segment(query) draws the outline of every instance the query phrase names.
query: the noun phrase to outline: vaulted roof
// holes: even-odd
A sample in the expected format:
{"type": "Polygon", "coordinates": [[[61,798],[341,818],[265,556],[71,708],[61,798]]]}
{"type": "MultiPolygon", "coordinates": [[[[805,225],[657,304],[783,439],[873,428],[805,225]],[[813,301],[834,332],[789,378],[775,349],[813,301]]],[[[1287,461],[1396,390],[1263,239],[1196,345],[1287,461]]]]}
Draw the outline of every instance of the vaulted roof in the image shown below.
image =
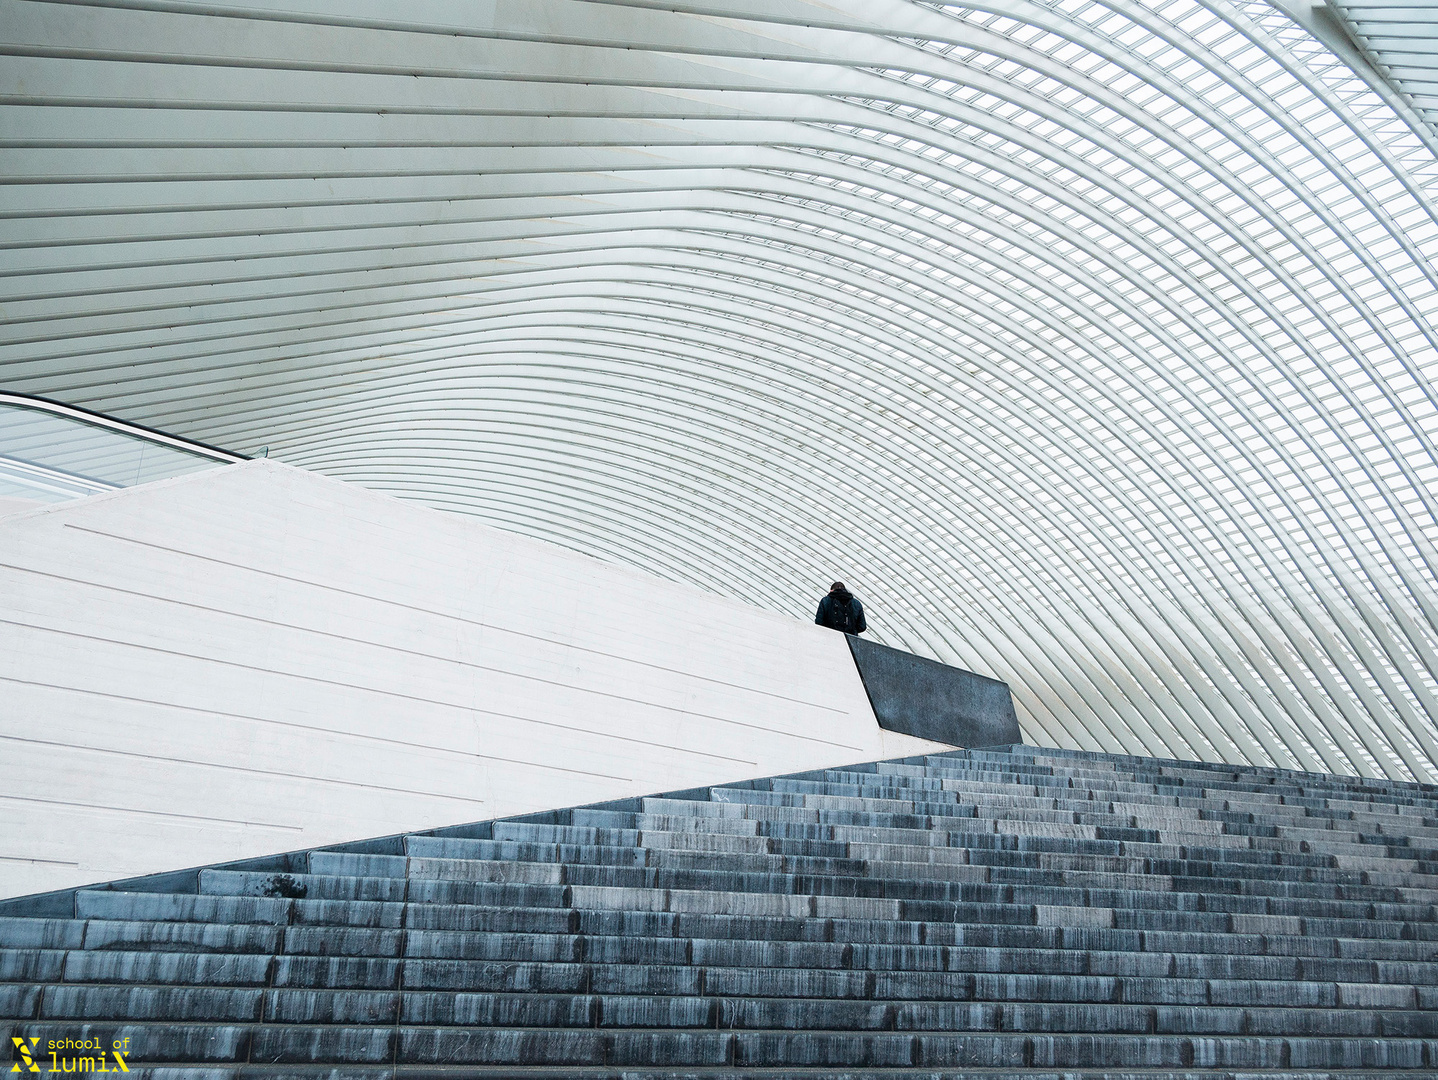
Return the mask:
{"type": "Polygon", "coordinates": [[[654,2],[289,0],[15,3],[2,21],[3,384],[362,483],[804,616],[828,581],[841,576],[865,599],[877,637],[1011,682],[1027,737],[1036,743],[1426,779],[1438,777],[1435,515],[1438,270],[1434,138],[1410,105],[1268,3],[1219,0],[1003,0],[983,6],[891,0],[654,2]]]}

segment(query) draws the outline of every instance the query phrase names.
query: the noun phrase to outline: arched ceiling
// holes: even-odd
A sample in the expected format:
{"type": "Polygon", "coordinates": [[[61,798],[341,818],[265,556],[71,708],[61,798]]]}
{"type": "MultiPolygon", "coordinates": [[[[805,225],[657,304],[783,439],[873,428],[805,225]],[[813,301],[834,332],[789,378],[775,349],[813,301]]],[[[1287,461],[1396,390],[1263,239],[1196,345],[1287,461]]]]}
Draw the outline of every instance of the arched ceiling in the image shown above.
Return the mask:
{"type": "MultiPolygon", "coordinates": [[[[1345,55],[1351,50],[1357,53],[1353,66],[1370,68],[1379,81],[1400,95],[1426,123],[1430,131],[1438,132],[1438,17],[1438,11],[1426,0],[1335,0],[1327,4],[1320,2],[1313,9],[1295,11],[1308,25],[1345,55]]],[[[1283,0],[1283,4],[1306,4],[1308,0],[1283,0]]]]}
{"type": "Polygon", "coordinates": [[[2,20],[3,384],[430,503],[805,618],[829,580],[841,576],[866,600],[876,638],[1007,679],[1030,742],[1431,780],[1438,777],[1435,562],[1438,185],[1433,135],[1408,104],[1267,3],[1218,0],[1005,0],[970,6],[909,0],[467,0],[118,0],[107,3],[9,1],[2,20]]]}

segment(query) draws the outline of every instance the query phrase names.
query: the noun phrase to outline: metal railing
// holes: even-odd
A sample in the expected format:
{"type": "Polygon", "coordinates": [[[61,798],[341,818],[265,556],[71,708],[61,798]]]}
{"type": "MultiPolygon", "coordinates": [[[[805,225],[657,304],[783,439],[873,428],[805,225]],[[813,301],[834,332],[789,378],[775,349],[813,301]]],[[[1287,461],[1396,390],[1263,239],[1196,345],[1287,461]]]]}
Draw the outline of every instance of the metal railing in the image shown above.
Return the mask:
{"type": "Polygon", "coordinates": [[[24,394],[0,392],[0,499],[24,499],[43,502],[63,501],[246,460],[244,456],[72,406],[24,394]]]}

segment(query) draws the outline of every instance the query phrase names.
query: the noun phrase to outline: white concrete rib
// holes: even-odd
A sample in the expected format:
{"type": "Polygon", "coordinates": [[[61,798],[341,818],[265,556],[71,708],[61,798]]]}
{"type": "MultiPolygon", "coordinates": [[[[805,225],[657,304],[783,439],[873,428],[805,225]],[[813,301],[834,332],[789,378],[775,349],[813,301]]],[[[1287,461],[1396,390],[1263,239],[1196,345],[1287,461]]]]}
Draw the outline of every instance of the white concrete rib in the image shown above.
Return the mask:
{"type": "Polygon", "coordinates": [[[1335,0],[1324,7],[1342,28],[1364,58],[1376,71],[1422,118],[1433,131],[1438,132],[1438,20],[1431,4],[1409,0],[1335,0]]]}
{"type": "Polygon", "coordinates": [[[877,638],[1009,680],[1029,739],[1055,745],[1438,780],[1438,495],[1438,222],[1432,134],[1287,15],[1261,3],[1006,0],[980,7],[906,0],[456,3],[451,0],[14,2],[0,22],[4,384],[341,477],[806,617],[821,586],[842,576],[868,601],[877,638]]]}

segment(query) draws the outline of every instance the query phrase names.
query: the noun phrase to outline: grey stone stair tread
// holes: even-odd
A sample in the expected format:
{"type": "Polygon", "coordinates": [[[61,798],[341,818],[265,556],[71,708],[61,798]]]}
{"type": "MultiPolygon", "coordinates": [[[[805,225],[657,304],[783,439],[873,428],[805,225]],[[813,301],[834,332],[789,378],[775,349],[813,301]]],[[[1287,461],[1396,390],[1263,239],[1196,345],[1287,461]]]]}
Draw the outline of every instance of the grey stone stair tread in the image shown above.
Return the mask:
{"type": "Polygon", "coordinates": [[[398,989],[405,961],[392,958],[309,956],[284,955],[274,958],[272,984],[277,987],[367,989],[398,989]]]}
{"type": "MultiPolygon", "coordinates": [[[[592,846],[585,847],[545,845],[550,850],[529,852],[510,858],[411,858],[408,876],[474,880],[527,880],[533,883],[552,883],[560,876],[576,881],[578,868],[617,867],[622,871],[704,870],[710,867],[739,865],[745,871],[856,874],[877,880],[880,868],[894,867],[893,880],[918,878],[919,859],[880,860],[852,856],[846,860],[774,854],[697,852],[592,846]],[[610,853],[621,853],[642,858],[619,859],[610,853]]],[[[1364,885],[1358,872],[1347,875],[1355,880],[1326,882],[1303,879],[1300,875],[1315,873],[1310,869],[1295,869],[1291,880],[1277,882],[1260,867],[1233,871],[1214,863],[1163,860],[1169,864],[1151,871],[1086,870],[1074,865],[1038,867],[1018,865],[1018,853],[1003,852],[991,857],[944,860],[983,875],[969,880],[1022,883],[1062,875],[1077,887],[1209,892],[1223,887],[1247,893],[1358,904],[1376,902],[1403,904],[1399,888],[1364,885]]],[[[925,848],[931,862],[946,853],[972,855],[965,848],[925,848]]],[[[1409,905],[1415,919],[1433,916],[1431,901],[1409,905]]],[[[498,848],[501,842],[475,841],[498,848]]],[[[953,879],[963,880],[964,871],[956,871],[953,879]]],[[[902,854],[921,851],[910,846],[902,854]]]]}
{"type": "Polygon", "coordinates": [[[401,929],[306,925],[286,928],[283,938],[283,952],[293,955],[324,955],[354,957],[398,957],[403,951],[407,933],[401,929]]]}
{"type": "Polygon", "coordinates": [[[267,954],[237,954],[78,950],[64,954],[64,983],[121,983],[196,986],[265,986],[277,959],[267,954]]]}
{"type": "Polygon", "coordinates": [[[241,924],[108,920],[95,919],[86,922],[81,948],[95,950],[129,950],[191,952],[233,952],[278,953],[283,931],[277,926],[266,924],[241,924]]]}
{"type": "Polygon", "coordinates": [[[130,1047],[129,1055],[138,1063],[177,1062],[243,1062],[247,1060],[253,1027],[243,1025],[192,1023],[147,1023],[63,1022],[44,1021],[14,1025],[14,1033],[22,1037],[39,1037],[42,1046],[51,1040],[100,1040],[101,1045],[111,1045],[128,1038],[130,1047]]]}
{"type": "MultiPolygon", "coordinates": [[[[265,993],[263,1005],[263,1019],[268,1023],[363,1025],[373,1024],[392,1025],[398,1021],[403,994],[397,990],[331,990],[274,988],[265,993]]],[[[414,997],[431,998],[437,995],[419,994],[414,997]]]]}
{"type": "Polygon", "coordinates": [[[408,860],[405,856],[319,851],[309,854],[308,864],[310,873],[332,877],[377,877],[404,878],[406,874],[408,860]]]}
{"type": "Polygon", "coordinates": [[[41,995],[41,986],[34,984],[11,984],[0,985],[0,1020],[34,1019],[38,1009],[41,995]]]}
{"type": "MultiPolygon", "coordinates": [[[[837,874],[777,873],[680,868],[630,867],[472,861],[455,863],[454,877],[409,878],[409,899],[421,902],[442,902],[483,897],[485,885],[577,886],[739,892],[819,892],[825,895],[872,896],[911,900],[969,900],[977,902],[1042,903],[1084,907],[1096,893],[1103,898],[1093,905],[1186,910],[1196,895],[1214,898],[1211,903],[1248,913],[1365,921],[1374,918],[1374,901],[1334,899],[1290,894],[1319,891],[1317,886],[1272,883],[1223,898],[1204,888],[1205,882],[1172,878],[1172,889],[1109,887],[1079,874],[1073,886],[1057,884],[1063,871],[995,872],[999,880],[979,881],[934,877],[880,877],[837,874]],[[470,868],[470,878],[461,877],[464,866],[470,868]]],[[[1436,922],[1438,913],[1433,904],[1385,903],[1383,918],[1394,922],[1436,922]]],[[[300,882],[314,879],[296,874],[300,882]]]]}
{"type": "Polygon", "coordinates": [[[76,1020],[127,1022],[163,1020],[176,1017],[197,1021],[246,1022],[260,1019],[265,990],[258,988],[175,987],[171,986],[66,985],[46,988],[40,1017],[47,1021],[76,1020]]]}
{"type": "MultiPolygon", "coordinates": [[[[218,1069],[211,1067],[142,1069],[134,1072],[138,1080],[227,1080],[263,1078],[267,1080],[494,1080],[520,1078],[527,1080],[820,1080],[892,1080],[898,1076],[910,1080],[1154,1080],[1155,1076],[1171,1080],[1278,1080],[1386,1080],[1394,1075],[1391,1070],[1280,1070],[1180,1069],[1062,1069],[968,1069],[901,1067],[895,1069],[786,1067],[779,1069],[744,1067],[704,1067],[679,1070],[626,1067],[540,1066],[448,1066],[422,1065],[329,1067],[270,1065],[218,1069]]],[[[1401,1072],[1407,1080],[1438,1080],[1438,1072],[1422,1070],[1401,1072]]]]}
{"type": "Polygon", "coordinates": [[[81,947],[84,935],[85,921],[77,919],[0,918],[0,948],[13,949],[28,949],[61,950],[81,947]]]}
{"type": "MultiPolygon", "coordinates": [[[[772,943],[750,942],[747,948],[727,950],[710,964],[575,962],[495,960],[382,960],[347,958],[276,958],[272,978],[274,987],[343,990],[545,990],[556,992],[683,993],[823,996],[825,987],[840,988],[843,996],[1075,1002],[1122,1000],[1126,1002],[1415,1009],[1431,996],[1434,988],[1428,984],[1347,982],[1331,977],[1349,972],[1305,972],[1290,964],[1265,971],[1236,957],[1197,957],[1186,971],[1158,953],[1147,966],[1124,954],[1113,954],[1113,973],[1077,954],[1072,966],[1086,969],[1065,971],[1048,956],[1027,959],[1021,955],[953,957],[951,966],[838,967],[822,965],[823,953],[787,956],[772,943]]],[[[107,984],[171,985],[185,977],[195,986],[265,986],[265,969],[188,969],[177,976],[169,969],[128,964],[105,971],[107,984]]],[[[203,956],[196,960],[238,959],[203,956]]]]}
{"type": "MultiPolygon", "coordinates": [[[[417,916],[456,913],[464,916],[457,924],[463,927],[475,926],[472,920],[483,914],[492,916],[504,914],[513,919],[509,926],[497,929],[530,934],[568,934],[577,930],[591,934],[616,934],[621,916],[636,920],[646,915],[652,920],[664,919],[671,926],[681,919],[687,920],[688,930],[666,929],[667,933],[681,933],[685,936],[705,936],[697,929],[704,926],[722,928],[726,923],[742,927],[744,920],[731,916],[686,916],[667,913],[626,913],[603,911],[579,911],[580,922],[567,910],[541,908],[519,909],[490,908],[480,912],[466,908],[428,908],[423,905],[411,906],[411,927],[428,925],[417,916]],[[614,921],[606,928],[600,921],[601,917],[611,917],[614,921]]],[[[399,941],[396,931],[371,931],[309,926],[291,928],[286,934],[286,952],[316,951],[328,944],[334,950],[371,955],[396,955],[399,941]]],[[[1433,947],[1412,941],[1383,942],[1373,940],[1372,945],[1386,948],[1363,949],[1363,939],[1344,940],[1334,939],[1323,948],[1322,953],[1332,954],[1346,947],[1347,951],[1380,958],[1395,952],[1398,959],[1427,960],[1438,954],[1433,947]]],[[[891,931],[906,925],[924,929],[930,944],[962,944],[958,938],[933,937],[951,928],[951,923],[895,924],[891,922],[842,921],[838,925],[849,940],[863,941],[862,929],[872,927],[891,931]]],[[[1215,934],[1205,935],[1175,931],[1190,937],[1202,936],[1213,940],[1206,942],[1210,948],[1232,947],[1236,943],[1263,945],[1257,934],[1237,935],[1215,934]]],[[[782,931],[780,927],[803,928],[813,921],[803,919],[781,920],[770,919],[754,924],[766,936],[782,931]]],[[[1263,942],[1317,944],[1313,940],[1292,936],[1266,935],[1263,942]]],[[[1123,947],[1131,951],[1139,950],[1138,940],[1132,936],[1134,932],[1114,931],[1113,936],[1123,939],[1123,947]]],[[[160,927],[197,933],[210,931],[209,927],[195,927],[184,924],[152,924],[160,927]]],[[[1096,930],[1082,947],[1093,949],[1105,948],[1099,942],[1104,931],[1096,930]]],[[[1317,950],[1309,948],[1300,950],[1275,950],[1281,955],[1290,951],[1310,956],[1317,950]]],[[[106,924],[97,922],[92,927],[107,929],[111,926],[152,925],[148,924],[106,924]]],[[[495,931],[491,918],[481,927],[487,931],[495,931]]],[[[1163,940],[1162,932],[1149,931],[1156,941],[1163,940]]],[[[1170,946],[1162,951],[1177,952],[1192,951],[1170,946]]],[[[127,939],[122,933],[116,940],[122,945],[127,939]]],[[[627,933],[637,932],[633,925],[623,929],[627,933]]],[[[1021,929],[1016,927],[1009,932],[1014,937],[1021,929]]],[[[653,935],[653,928],[642,932],[653,935]]],[[[279,933],[266,929],[267,935],[279,933]]],[[[442,920],[433,925],[447,925],[442,920]]],[[[712,933],[707,936],[730,936],[712,933]]]]}
{"type": "MultiPolygon", "coordinates": [[[[955,847],[1008,846],[1011,837],[1033,837],[1061,850],[1090,850],[1116,854],[1122,851],[1178,858],[1188,849],[1237,853],[1255,850],[1288,854],[1317,854],[1324,860],[1350,856],[1372,856],[1383,850],[1370,845],[1288,837],[1179,833],[1169,830],[1054,824],[1050,827],[1023,821],[973,821],[971,828],[952,828],[952,824],[966,819],[947,819],[950,828],[936,831],[924,828],[817,822],[800,822],[759,819],[712,819],[722,826],[707,831],[694,827],[685,830],[622,828],[617,826],[498,823],[496,839],[585,846],[671,846],[766,851],[775,840],[817,840],[841,844],[854,842],[955,847]]],[[[671,826],[677,823],[671,817],[661,824],[671,826]]]]}
{"type": "Polygon", "coordinates": [[[77,914],[82,919],[107,919],[123,921],[192,921],[201,922],[286,924],[291,920],[292,903],[289,899],[229,896],[215,896],[81,889],[75,899],[77,914]]]}
{"type": "Polygon", "coordinates": [[[949,945],[897,945],[815,941],[803,942],[642,936],[493,934],[480,932],[412,931],[405,940],[406,958],[474,959],[554,962],[691,964],[729,966],[854,968],[880,970],[984,970],[983,964],[1005,964],[1008,970],[1059,973],[1129,974],[1181,978],[1294,978],[1351,981],[1381,977],[1431,984],[1438,983],[1438,965],[1427,961],[1377,963],[1366,959],[1166,953],[1162,952],[1041,949],[1011,947],[1000,952],[988,947],[949,945]]]}
{"type": "Polygon", "coordinates": [[[288,874],[225,866],[201,870],[196,893],[79,889],[72,919],[0,919],[0,1037],[15,1031],[126,1031],[154,1051],[138,1075],[324,1077],[477,1076],[1043,1076],[1306,1076],[1438,1074],[1438,789],[1278,770],[1015,747],[864,764],[617,802],[287,857],[288,874]]]}
{"type": "MultiPolygon", "coordinates": [[[[443,871],[447,859],[456,863],[508,861],[586,865],[661,866],[679,859],[706,860],[718,864],[741,856],[789,860],[795,865],[824,870],[823,862],[849,860],[856,863],[899,862],[908,870],[915,864],[934,861],[1024,869],[1070,870],[1219,879],[1249,878],[1259,881],[1282,879],[1319,885],[1327,883],[1359,889],[1362,894],[1396,900],[1401,893],[1395,886],[1364,886],[1364,871],[1331,868],[1329,858],[1251,851],[1190,853],[1190,858],[1153,860],[1142,856],[1112,853],[1048,852],[1031,846],[991,849],[910,844],[846,843],[836,854],[824,857],[794,853],[795,843],[769,837],[744,837],[745,844],[705,850],[626,846],[531,843],[497,840],[449,840],[416,848],[418,865],[443,871]],[[1235,866],[1239,854],[1252,863],[1235,866]],[[1221,860],[1206,856],[1221,854],[1228,857],[1221,860]]],[[[350,860],[355,867],[380,859],[383,872],[395,877],[405,876],[407,865],[401,857],[357,855],[325,855],[324,860],[350,860]]],[[[342,865],[326,861],[325,866],[342,865]]]]}
{"type": "Polygon", "coordinates": [[[399,902],[361,900],[322,900],[303,899],[293,901],[292,922],[297,925],[331,926],[340,925],[367,928],[399,928],[403,926],[406,904],[399,902]]]}
{"type": "Polygon", "coordinates": [[[60,950],[46,949],[0,949],[0,981],[11,982],[36,982],[57,980],[62,970],[66,953],[60,950]]]}
{"type": "Polygon", "coordinates": [[[363,1027],[306,1025],[258,1026],[252,1033],[249,1050],[251,1062],[264,1064],[322,1062],[373,1064],[386,1064],[394,1061],[396,1030],[393,1026],[363,1027]]]}
{"type": "MultiPolygon", "coordinates": [[[[1152,1080],[1159,1076],[1172,1080],[1253,1080],[1260,1075],[1266,1080],[1339,1080],[1339,1076],[1387,1080],[1395,1074],[1388,1070],[1333,1073],[1309,1071],[1266,1071],[1260,1074],[1209,1069],[1196,1072],[1187,1070],[1154,1070],[1065,1069],[1060,1072],[1025,1068],[1020,1070],[907,1067],[892,1069],[815,1068],[791,1067],[776,1069],[746,1067],[737,1070],[725,1068],[673,1071],[626,1068],[622,1071],[569,1067],[561,1071],[530,1069],[519,1071],[504,1067],[447,1071],[430,1067],[397,1066],[393,1074],[395,1080],[420,1080],[424,1078],[467,1078],[471,1080],[499,1076],[532,1080],[662,1080],[719,1080],[817,1080],[885,1080],[901,1076],[909,1080],[1152,1080]]],[[[1402,1076],[1434,1080],[1438,1073],[1405,1071],[1402,1076]]]]}
{"type": "Polygon", "coordinates": [[[311,874],[283,874],[214,870],[202,870],[199,885],[201,894],[247,897],[283,897],[295,899],[323,899],[347,901],[402,901],[406,898],[404,881],[383,877],[333,877],[311,874]]]}

